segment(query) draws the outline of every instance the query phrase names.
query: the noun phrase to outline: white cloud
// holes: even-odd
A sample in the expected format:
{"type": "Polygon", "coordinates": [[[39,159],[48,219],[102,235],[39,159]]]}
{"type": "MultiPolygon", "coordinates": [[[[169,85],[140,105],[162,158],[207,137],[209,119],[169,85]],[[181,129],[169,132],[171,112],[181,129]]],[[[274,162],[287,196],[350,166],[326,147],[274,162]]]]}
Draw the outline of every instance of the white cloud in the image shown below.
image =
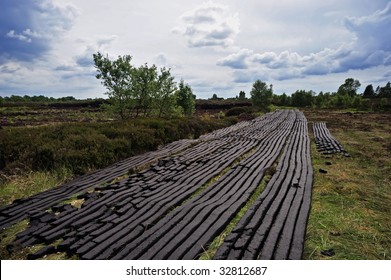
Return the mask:
{"type": "Polygon", "coordinates": [[[70,4],[62,4],[51,0],[35,1],[23,0],[17,1],[3,0],[2,5],[2,18],[0,21],[0,37],[1,41],[0,48],[0,61],[10,60],[30,61],[41,57],[49,52],[56,41],[61,39],[64,34],[70,30],[79,14],[78,8],[70,4]]]}
{"type": "Polygon", "coordinates": [[[18,34],[14,31],[16,30],[10,30],[6,35],[7,37],[17,39],[21,41],[26,41],[24,42],[31,43],[32,41],[32,39],[27,36],[26,36],[22,34],[18,34]]]}
{"type": "Polygon", "coordinates": [[[98,48],[106,47],[110,45],[116,40],[117,40],[118,36],[114,35],[110,35],[112,36],[107,36],[98,38],[97,43],[98,48]]]}
{"type": "Polygon", "coordinates": [[[385,58],[384,65],[388,66],[391,65],[391,54],[389,55],[385,58]]]}
{"type": "Polygon", "coordinates": [[[240,70],[236,70],[233,75],[234,77],[234,82],[240,84],[247,84],[252,83],[257,80],[259,79],[262,80],[268,80],[271,78],[266,74],[268,73],[263,71],[249,70],[244,70],[246,71],[240,70]]]}
{"type": "Polygon", "coordinates": [[[10,30],[6,35],[7,37],[17,39],[25,42],[30,43],[34,40],[32,39],[42,38],[43,36],[37,32],[30,29],[24,29],[21,34],[19,34],[14,30],[10,30]]]}
{"type": "Polygon", "coordinates": [[[391,2],[389,2],[385,9],[376,11],[376,12],[370,15],[361,17],[347,17],[345,20],[345,25],[349,30],[355,34],[356,40],[354,46],[354,52],[352,52],[352,57],[347,57],[341,60],[341,66],[345,69],[363,69],[375,66],[388,64],[387,59],[391,54],[391,2]],[[362,60],[362,64],[357,62],[362,60]]]}
{"type": "Polygon", "coordinates": [[[264,52],[266,53],[259,54],[255,54],[253,57],[253,61],[258,62],[262,64],[267,64],[272,62],[276,60],[277,58],[277,54],[273,52],[264,52]]]}
{"type": "Polygon", "coordinates": [[[41,93],[59,95],[63,92],[81,97],[99,95],[106,90],[94,76],[95,70],[92,64],[92,54],[100,51],[114,59],[119,55],[133,55],[133,64],[154,63],[159,67],[170,67],[177,80],[182,78],[192,86],[197,97],[210,98],[213,93],[226,97],[237,95],[240,90],[249,91],[256,78],[274,84],[274,91],[291,93],[300,88],[328,91],[334,91],[348,77],[358,78],[363,85],[367,82],[374,83],[380,79],[383,86],[391,65],[390,36],[390,0],[360,0],[360,6],[353,0],[313,1],[309,0],[287,1],[228,0],[224,1],[190,0],[155,1],[151,0],[136,1],[48,0],[1,0],[0,35],[0,94],[20,92],[24,94],[41,93]]]}
{"type": "Polygon", "coordinates": [[[226,66],[230,67],[234,69],[247,69],[248,67],[248,58],[252,56],[253,55],[253,51],[246,49],[241,49],[239,52],[231,54],[224,58],[219,60],[216,65],[222,66],[226,66]]]}
{"type": "Polygon", "coordinates": [[[301,55],[295,51],[270,52],[256,53],[247,49],[242,49],[219,60],[218,65],[230,67],[234,69],[240,69],[249,68],[256,72],[267,71],[272,71],[269,76],[277,80],[291,79],[311,75],[322,75],[345,72],[356,69],[366,69],[382,65],[390,65],[391,61],[391,1],[384,10],[379,10],[368,16],[360,17],[353,17],[345,18],[345,26],[354,34],[356,39],[350,43],[342,43],[337,49],[326,48],[318,52],[305,55],[301,55]]]}
{"type": "Polygon", "coordinates": [[[35,31],[29,30],[31,29],[27,29],[23,31],[23,34],[30,37],[31,38],[41,38],[42,36],[42,35],[35,31]]]}
{"type": "Polygon", "coordinates": [[[0,66],[0,73],[5,74],[12,74],[20,70],[22,68],[16,63],[9,63],[0,66]]]}
{"type": "Polygon", "coordinates": [[[196,8],[183,14],[180,19],[180,24],[172,30],[174,33],[183,35],[187,39],[188,47],[194,47],[217,46],[225,47],[233,45],[236,36],[239,32],[239,26],[240,24],[238,15],[231,12],[227,6],[210,1],[205,3],[204,3],[196,8]]]}
{"type": "Polygon", "coordinates": [[[166,54],[164,53],[160,53],[155,57],[154,61],[155,60],[158,65],[162,65],[164,66],[168,64],[168,60],[166,54]]]}
{"type": "Polygon", "coordinates": [[[75,19],[81,14],[78,8],[72,4],[49,0],[45,0],[38,3],[38,8],[37,13],[34,14],[36,18],[37,22],[37,26],[40,30],[40,32],[49,33],[48,36],[56,36],[55,32],[62,32],[70,29],[74,25],[75,19]]]}

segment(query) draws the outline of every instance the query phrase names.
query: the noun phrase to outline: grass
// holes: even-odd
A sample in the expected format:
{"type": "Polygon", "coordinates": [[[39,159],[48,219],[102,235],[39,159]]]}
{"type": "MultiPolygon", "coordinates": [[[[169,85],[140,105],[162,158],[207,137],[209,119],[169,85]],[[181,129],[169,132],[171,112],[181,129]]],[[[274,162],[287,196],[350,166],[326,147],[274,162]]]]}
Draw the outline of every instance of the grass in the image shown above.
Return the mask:
{"type": "Polygon", "coordinates": [[[367,118],[352,118],[348,116],[344,117],[335,113],[328,118],[309,114],[309,120],[317,120],[321,118],[326,121],[333,136],[337,139],[351,155],[350,158],[337,155],[327,157],[316,152],[315,145],[312,143],[312,156],[315,173],[312,203],[304,251],[304,259],[391,259],[391,159],[390,155],[391,131],[391,123],[380,121],[372,116],[366,114],[367,118]],[[332,248],[336,253],[332,256],[324,256],[321,252],[332,248]],[[319,168],[327,170],[327,174],[318,173],[319,168]],[[331,161],[331,166],[325,163],[331,161]]]}
{"type": "Polygon", "coordinates": [[[13,242],[15,237],[17,233],[24,231],[27,228],[28,224],[28,220],[24,220],[4,230],[0,233],[1,234],[0,243],[0,258],[1,260],[10,259],[26,259],[26,256],[34,251],[34,248],[24,248],[20,247],[20,249],[18,246],[14,247],[12,251],[7,246],[13,242]]]}
{"type": "MultiPolygon", "coordinates": [[[[28,174],[14,175],[9,178],[4,182],[0,184],[0,205],[6,205],[17,199],[31,196],[35,194],[51,188],[64,182],[71,177],[69,170],[63,169],[62,170],[53,172],[29,172],[28,174]]],[[[47,245],[44,244],[38,244],[24,248],[13,242],[17,233],[22,232],[28,228],[28,220],[26,219],[5,229],[0,232],[0,259],[2,260],[6,259],[21,260],[26,259],[29,254],[36,252],[47,245]],[[9,247],[10,243],[13,246],[9,247]]],[[[43,257],[45,259],[58,260],[70,258],[64,253],[54,253],[43,257]]],[[[83,200],[74,199],[69,201],[70,204],[79,208],[83,200]]],[[[60,244],[58,240],[53,245],[60,244]]]]}
{"type": "MultiPolygon", "coordinates": [[[[28,255],[34,253],[48,245],[42,244],[37,244],[32,246],[26,247],[22,247],[16,243],[12,243],[14,240],[16,234],[25,230],[28,226],[28,220],[24,220],[8,228],[1,232],[0,245],[0,260],[26,260],[28,255]],[[12,244],[12,246],[8,245],[12,244]]],[[[69,257],[66,253],[55,253],[47,255],[40,259],[51,260],[58,260],[77,259],[76,256],[69,257]]],[[[50,245],[56,246],[61,243],[62,240],[58,240],[50,245]]]]}
{"type": "Polygon", "coordinates": [[[50,172],[48,171],[37,171],[35,172],[31,171],[25,174],[24,173],[15,175],[7,176],[1,173],[0,182],[0,206],[6,205],[12,203],[16,199],[28,197],[46,190],[58,185],[73,177],[69,170],[62,168],[62,169],[50,172]]]}

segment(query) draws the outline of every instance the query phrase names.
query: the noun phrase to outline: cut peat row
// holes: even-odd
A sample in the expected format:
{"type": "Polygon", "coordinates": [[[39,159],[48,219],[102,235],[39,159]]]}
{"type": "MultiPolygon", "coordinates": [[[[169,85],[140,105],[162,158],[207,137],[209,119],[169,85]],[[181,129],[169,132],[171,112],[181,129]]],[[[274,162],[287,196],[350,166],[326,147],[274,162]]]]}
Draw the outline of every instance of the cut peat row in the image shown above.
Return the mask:
{"type": "MultiPolygon", "coordinates": [[[[48,243],[62,237],[64,241],[59,248],[73,252],[83,252],[86,244],[94,245],[108,238],[110,244],[121,239],[126,232],[126,239],[138,237],[140,228],[155,223],[163,215],[187,199],[207,182],[232,164],[239,158],[257,146],[259,142],[252,139],[243,139],[228,136],[223,138],[201,143],[188,149],[174,157],[162,159],[145,171],[132,175],[127,178],[108,186],[95,188],[99,192],[89,192],[77,197],[85,200],[80,210],[73,207],[52,206],[52,210],[57,213],[48,214],[42,211],[34,211],[31,217],[35,222],[31,224],[29,229],[19,234],[17,242],[25,246],[43,242],[48,243]],[[103,227],[107,230],[101,237],[95,229],[103,227]],[[117,240],[109,234],[117,234],[117,240]],[[124,231],[124,227],[129,229],[128,232],[124,231]]],[[[262,122],[264,118],[259,118],[258,122],[262,122]]],[[[112,245],[109,250],[116,249],[112,245]]]]}
{"type": "Polygon", "coordinates": [[[276,171],[260,196],[238,223],[215,254],[214,259],[301,259],[305,232],[310,208],[313,173],[310,154],[310,144],[308,135],[307,122],[302,114],[295,123],[276,171]]]}
{"type": "Polygon", "coordinates": [[[35,242],[50,242],[61,237],[68,246],[62,245],[62,249],[80,254],[85,251],[86,246],[95,247],[89,254],[97,251],[102,247],[105,255],[115,249],[117,244],[121,245],[122,241],[134,238],[144,231],[144,227],[154,224],[158,219],[171,209],[179,205],[210,179],[217,175],[242,155],[246,153],[256,145],[257,141],[238,141],[217,149],[213,148],[214,152],[201,160],[195,156],[191,162],[185,153],[173,158],[170,165],[169,163],[164,173],[161,168],[171,160],[167,159],[161,162],[162,166],[157,165],[152,167],[141,174],[135,175],[118,183],[119,187],[108,186],[108,191],[102,191],[97,198],[93,197],[86,200],[81,209],[75,212],[71,209],[62,213],[53,222],[37,224],[29,239],[25,238],[19,243],[28,244],[35,242]],[[62,237],[64,229],[68,233],[66,237],[62,237]],[[67,241],[72,237],[75,242],[67,241]],[[105,211],[99,212],[103,207],[105,211]],[[106,229],[102,232],[102,227],[106,229]]]}
{"type": "Polygon", "coordinates": [[[197,196],[176,209],[160,221],[153,227],[144,232],[140,237],[124,246],[113,258],[118,259],[195,259],[201,254],[208,243],[221,233],[253,193],[261,181],[265,171],[274,163],[280,153],[296,119],[296,113],[292,111],[285,111],[278,119],[279,126],[271,125],[275,129],[269,130],[262,126],[257,129],[263,131],[262,137],[259,138],[260,144],[254,153],[236,165],[218,181],[197,196]]]}
{"type": "Polygon", "coordinates": [[[345,156],[349,157],[350,155],[345,151],[340,143],[332,136],[330,132],[326,126],[326,123],[323,122],[313,123],[313,129],[316,147],[318,152],[320,152],[324,154],[332,154],[339,153],[344,155],[345,156]]]}
{"type": "Polygon", "coordinates": [[[159,150],[132,157],[116,163],[108,167],[82,176],[72,181],[30,197],[22,199],[15,200],[12,204],[4,206],[0,208],[0,230],[5,228],[22,220],[27,217],[29,213],[35,212],[41,210],[46,210],[68,199],[74,195],[103,184],[109,183],[117,178],[126,174],[130,171],[136,170],[156,161],[156,160],[179,152],[189,147],[194,144],[195,140],[184,139],[174,142],[164,146],[159,150]]]}
{"type": "Polygon", "coordinates": [[[282,110],[205,135],[198,140],[181,140],[168,145],[158,151],[135,157],[118,163],[109,168],[92,173],[72,182],[1,209],[0,216],[10,224],[16,221],[11,219],[14,214],[18,219],[28,217],[30,221],[28,228],[18,234],[13,244],[17,246],[29,246],[43,243],[47,245],[42,251],[29,255],[29,258],[38,258],[48,252],[67,252],[70,256],[75,254],[82,259],[197,259],[207,248],[211,241],[221,234],[259,188],[265,174],[280,156],[278,168],[263,192],[225,241],[214,258],[254,259],[259,258],[300,258],[311,197],[312,171],[306,118],[300,111],[282,110]],[[260,238],[259,230],[268,233],[260,238]],[[71,190],[64,189],[67,185],[71,190]]]}

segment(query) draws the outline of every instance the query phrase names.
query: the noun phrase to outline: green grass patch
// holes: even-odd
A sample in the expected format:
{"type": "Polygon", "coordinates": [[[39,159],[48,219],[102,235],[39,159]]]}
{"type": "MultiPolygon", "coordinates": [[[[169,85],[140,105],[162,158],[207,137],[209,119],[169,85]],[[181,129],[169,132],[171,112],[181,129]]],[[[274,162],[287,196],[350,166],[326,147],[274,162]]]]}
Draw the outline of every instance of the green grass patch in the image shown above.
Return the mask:
{"type": "Polygon", "coordinates": [[[352,156],[349,158],[338,155],[327,157],[318,153],[312,143],[312,159],[315,173],[313,191],[312,205],[307,232],[304,254],[304,259],[391,259],[391,202],[391,162],[390,151],[387,147],[391,141],[390,130],[390,123],[379,123],[369,116],[349,123],[342,118],[339,125],[333,123],[331,133],[344,147],[352,156]],[[322,255],[322,251],[332,248],[336,254],[330,257],[322,255]],[[318,173],[319,168],[327,170],[327,174],[318,173]],[[325,163],[331,161],[331,166],[325,163]]]}
{"type": "Polygon", "coordinates": [[[15,244],[11,247],[7,245],[11,244],[14,240],[16,234],[26,229],[28,225],[28,220],[24,220],[0,232],[1,236],[0,241],[0,260],[13,259],[17,260],[20,259],[26,259],[28,254],[34,252],[36,248],[28,247],[30,248],[24,248],[15,244]]]}

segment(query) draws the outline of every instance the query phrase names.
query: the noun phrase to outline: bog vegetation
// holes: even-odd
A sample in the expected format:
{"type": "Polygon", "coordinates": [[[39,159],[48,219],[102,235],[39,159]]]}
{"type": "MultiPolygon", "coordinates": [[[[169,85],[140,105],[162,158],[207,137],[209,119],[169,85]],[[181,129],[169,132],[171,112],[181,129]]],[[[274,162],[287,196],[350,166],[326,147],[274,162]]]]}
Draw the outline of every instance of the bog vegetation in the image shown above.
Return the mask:
{"type": "MultiPolygon", "coordinates": [[[[0,205],[10,203],[13,199],[27,196],[59,184],[71,177],[104,167],[128,157],[155,149],[160,145],[184,138],[196,138],[203,134],[235,123],[239,120],[253,118],[261,111],[265,112],[278,107],[291,107],[317,109],[344,109],[364,111],[391,111],[391,83],[375,88],[368,84],[362,93],[357,92],[362,85],[357,79],[349,78],[334,92],[317,92],[301,89],[289,94],[275,94],[272,86],[260,80],[255,81],[247,97],[243,90],[234,98],[224,99],[214,92],[209,100],[197,100],[192,88],[182,80],[177,83],[170,69],[151,66],[146,63],[140,66],[132,65],[132,56],[126,55],[112,59],[97,52],[93,57],[98,78],[107,91],[108,99],[77,100],[71,96],[56,98],[43,96],[18,96],[0,97],[0,205]],[[25,119],[42,118],[42,112],[58,116],[60,109],[75,115],[59,123],[46,119],[37,126],[25,119]],[[19,116],[22,121],[14,122],[19,116]],[[85,120],[82,114],[90,116],[85,120]]],[[[387,196],[390,190],[386,188],[389,177],[389,157],[383,156],[390,151],[389,124],[385,121],[384,130],[377,131],[379,125],[376,119],[368,124],[363,116],[364,127],[355,128],[353,137],[339,127],[339,120],[335,120],[335,134],[349,144],[353,155],[360,161],[352,161],[352,169],[341,175],[340,181],[350,174],[358,174],[363,166],[370,168],[356,185],[369,185],[372,192],[380,191],[371,197],[381,204],[376,221],[389,226],[387,196]],[[369,157],[361,153],[368,148],[363,144],[356,142],[357,135],[368,141],[381,142],[382,146],[370,145],[373,152],[369,157]],[[371,129],[377,133],[374,138],[364,130],[371,129]],[[386,166],[383,171],[377,166],[386,166]]],[[[306,248],[306,258],[323,258],[316,254],[318,248],[327,249],[323,241],[330,237],[330,228],[338,234],[352,230],[332,219],[338,211],[330,211],[330,216],[322,217],[324,206],[313,209],[314,214],[309,227],[309,241],[306,248]],[[329,226],[320,230],[318,220],[329,226]]],[[[329,183],[316,178],[314,202],[315,206],[324,203],[324,194],[335,191],[339,195],[330,199],[332,205],[345,194],[339,189],[324,190],[319,184],[329,183]]],[[[364,236],[362,240],[377,247],[381,243],[389,244],[389,238],[380,231],[380,225],[377,234],[379,242],[372,242],[360,227],[352,234],[348,234],[341,244],[347,244],[351,236],[364,236]]],[[[371,210],[375,204],[367,202],[366,189],[347,185],[346,196],[360,195],[360,200],[350,201],[364,206],[371,210]]],[[[375,249],[371,249],[366,258],[379,258],[375,249]]],[[[359,247],[357,240],[345,251],[352,251],[352,247],[359,247]]],[[[321,158],[315,158],[315,166],[322,164],[321,158]]],[[[315,116],[311,115],[309,120],[319,119],[318,110],[315,116]]],[[[348,258],[361,257],[360,252],[353,256],[349,254],[348,258]]],[[[343,122],[347,128],[351,123],[350,119],[343,122]]],[[[336,171],[343,170],[338,167],[339,160],[335,163],[336,171]]],[[[383,258],[389,258],[390,251],[386,251],[383,258]]],[[[366,222],[365,228],[375,228],[366,222]]],[[[331,245],[340,245],[338,240],[331,245]]],[[[338,209],[339,213],[344,213],[344,209],[338,209]]]]}
{"type": "Polygon", "coordinates": [[[9,127],[2,129],[0,136],[0,169],[3,174],[13,174],[17,170],[25,172],[29,170],[56,170],[64,167],[76,174],[82,174],[90,170],[103,167],[130,156],[155,149],[160,145],[184,138],[198,138],[200,135],[235,123],[235,118],[214,119],[206,118],[186,118],[154,119],[140,119],[128,121],[105,123],[66,123],[58,125],[31,127],[9,127]]]}
{"type": "MultiPolygon", "coordinates": [[[[350,111],[383,111],[391,109],[391,83],[375,89],[369,84],[361,95],[358,91],[360,82],[349,77],[334,93],[328,93],[298,90],[290,95],[273,93],[273,86],[260,81],[255,82],[249,96],[242,90],[236,98],[223,99],[216,93],[208,100],[196,100],[191,87],[181,80],[177,85],[168,69],[145,65],[138,67],[129,64],[129,68],[134,76],[126,87],[126,93],[116,87],[117,93],[107,87],[109,99],[77,100],[72,96],[55,99],[43,96],[20,96],[0,97],[0,205],[11,203],[14,199],[28,196],[59,184],[72,177],[96,169],[104,167],[127,157],[155,149],[160,145],[182,138],[195,138],[204,133],[233,124],[239,120],[253,117],[259,114],[258,110],[269,111],[277,106],[306,108],[306,117],[311,121],[326,120],[332,123],[333,133],[346,145],[353,158],[345,159],[336,158],[328,172],[339,175],[334,178],[316,175],[314,189],[313,208],[310,220],[304,258],[325,259],[321,251],[333,248],[337,254],[332,258],[341,259],[369,259],[390,258],[389,244],[390,240],[385,230],[389,225],[389,158],[390,145],[389,114],[340,113],[346,109],[350,111]],[[40,118],[44,109],[55,115],[60,110],[75,114],[72,119],[55,124],[48,120],[46,125],[35,126],[28,122],[19,124],[10,121],[20,116],[31,118],[27,111],[34,111],[34,118],[40,118]],[[93,118],[83,122],[83,110],[105,117],[102,122],[93,118]],[[356,124],[358,116],[363,120],[356,124]],[[344,127],[340,126],[342,115],[344,127]],[[349,215],[345,215],[347,204],[349,215]],[[369,120],[372,115],[377,118],[369,120]]],[[[324,168],[324,159],[315,155],[314,162],[315,169],[324,168]]],[[[0,256],[5,250],[4,241],[0,246],[0,256]]],[[[105,61],[112,64],[116,61],[105,61]]]]}
{"type": "MultiPolygon", "coordinates": [[[[391,106],[391,82],[374,90],[372,85],[368,85],[362,95],[356,92],[361,85],[359,81],[349,77],[334,93],[316,93],[312,91],[298,90],[289,97],[285,94],[277,95],[273,93],[273,86],[259,80],[254,83],[248,100],[243,90],[236,98],[224,99],[215,94],[208,100],[198,100],[196,104],[192,88],[182,80],[177,84],[169,69],[163,68],[158,70],[156,66],[145,64],[138,67],[131,64],[132,56],[120,56],[113,61],[97,52],[94,58],[98,78],[106,88],[109,99],[77,100],[71,96],[56,99],[43,96],[20,96],[0,97],[0,117],[3,116],[0,125],[5,127],[0,133],[0,174],[12,174],[16,170],[57,170],[65,167],[75,174],[82,174],[90,170],[102,167],[129,156],[155,149],[162,144],[182,138],[197,137],[203,133],[231,124],[239,120],[253,118],[258,110],[265,111],[271,110],[273,106],[323,108],[354,108],[360,110],[389,110],[391,106]],[[108,119],[98,122],[92,120],[87,123],[79,122],[69,122],[48,126],[11,128],[7,122],[7,110],[12,107],[21,106],[20,113],[26,115],[26,108],[45,107],[53,108],[84,107],[98,110],[97,114],[110,112],[116,119],[108,119]],[[190,117],[195,113],[196,106],[199,111],[212,110],[216,117],[200,118],[190,117]]],[[[13,110],[12,115],[19,114],[13,110]]],[[[72,121],[80,117],[76,116],[72,121]]]]}

